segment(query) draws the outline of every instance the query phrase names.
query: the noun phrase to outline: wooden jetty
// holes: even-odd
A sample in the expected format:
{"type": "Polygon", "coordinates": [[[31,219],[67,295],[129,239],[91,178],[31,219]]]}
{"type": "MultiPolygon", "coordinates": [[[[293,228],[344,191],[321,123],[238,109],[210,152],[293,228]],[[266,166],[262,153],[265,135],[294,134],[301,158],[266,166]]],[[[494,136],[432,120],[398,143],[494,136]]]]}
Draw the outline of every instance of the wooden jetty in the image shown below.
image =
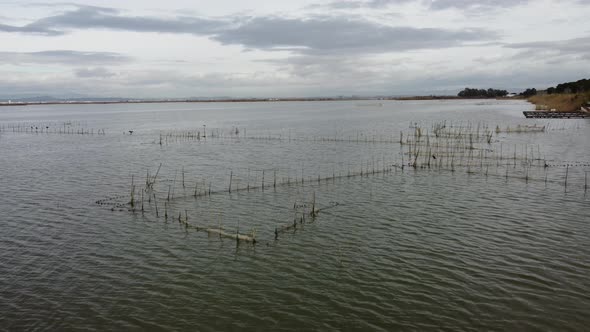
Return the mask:
{"type": "Polygon", "coordinates": [[[566,112],[544,111],[522,111],[526,118],[550,118],[561,119],[584,118],[590,118],[590,113],[580,112],[566,112]]]}

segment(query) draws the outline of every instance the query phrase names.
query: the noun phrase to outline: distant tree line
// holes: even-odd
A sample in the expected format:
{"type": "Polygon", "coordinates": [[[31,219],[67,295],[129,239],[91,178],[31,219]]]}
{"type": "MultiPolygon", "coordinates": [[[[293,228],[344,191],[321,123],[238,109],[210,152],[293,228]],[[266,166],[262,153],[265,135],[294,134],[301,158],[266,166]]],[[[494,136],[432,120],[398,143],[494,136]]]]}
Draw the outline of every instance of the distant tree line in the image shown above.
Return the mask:
{"type": "Polygon", "coordinates": [[[547,89],[547,94],[560,93],[581,93],[590,91],[590,79],[582,79],[577,81],[558,84],[556,87],[551,87],[547,89]]]}
{"type": "Polygon", "coordinates": [[[464,98],[487,98],[504,97],[509,93],[505,90],[500,90],[491,88],[487,89],[466,88],[459,92],[457,96],[464,98]]]}
{"type": "Polygon", "coordinates": [[[529,88],[519,94],[521,96],[528,97],[526,98],[533,96],[537,94],[537,90],[534,88],[529,88]]]}
{"type": "MultiPolygon", "coordinates": [[[[568,82],[559,84],[555,87],[551,87],[546,89],[547,94],[572,93],[582,93],[590,91],[590,79],[583,79],[573,82],[568,82]]],[[[519,94],[520,96],[528,97],[536,95],[538,91],[534,88],[529,88],[519,94]]]]}

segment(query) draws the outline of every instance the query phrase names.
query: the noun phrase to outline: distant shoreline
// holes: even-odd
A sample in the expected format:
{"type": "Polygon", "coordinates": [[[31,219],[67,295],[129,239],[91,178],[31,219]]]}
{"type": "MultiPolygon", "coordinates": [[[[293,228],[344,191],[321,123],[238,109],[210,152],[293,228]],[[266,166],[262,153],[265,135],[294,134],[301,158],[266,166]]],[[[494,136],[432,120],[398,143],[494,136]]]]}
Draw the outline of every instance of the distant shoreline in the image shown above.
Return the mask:
{"type": "Polygon", "coordinates": [[[523,99],[521,98],[496,98],[474,97],[442,96],[411,96],[407,97],[388,97],[344,98],[254,98],[232,99],[219,99],[201,100],[197,99],[175,100],[124,100],[102,101],[44,101],[16,102],[0,102],[0,106],[21,106],[44,105],[93,105],[116,104],[141,104],[164,103],[216,103],[271,102],[306,102],[329,101],[372,101],[395,100],[400,101],[423,100],[467,100],[490,99],[508,100],[513,99],[523,99]]]}

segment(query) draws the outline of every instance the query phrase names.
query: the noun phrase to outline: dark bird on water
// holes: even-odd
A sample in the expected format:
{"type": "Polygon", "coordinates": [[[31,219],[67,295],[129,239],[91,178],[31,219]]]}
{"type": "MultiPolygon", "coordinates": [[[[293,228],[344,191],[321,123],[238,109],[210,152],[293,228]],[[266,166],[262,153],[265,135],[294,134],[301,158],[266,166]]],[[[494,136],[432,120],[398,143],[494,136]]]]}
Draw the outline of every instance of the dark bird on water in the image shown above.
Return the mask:
{"type": "Polygon", "coordinates": [[[436,156],[434,155],[431,156],[433,157],[431,158],[436,159],[436,156]]]}
{"type": "Polygon", "coordinates": [[[133,134],[134,131],[133,130],[129,130],[130,135],[133,134]]]}

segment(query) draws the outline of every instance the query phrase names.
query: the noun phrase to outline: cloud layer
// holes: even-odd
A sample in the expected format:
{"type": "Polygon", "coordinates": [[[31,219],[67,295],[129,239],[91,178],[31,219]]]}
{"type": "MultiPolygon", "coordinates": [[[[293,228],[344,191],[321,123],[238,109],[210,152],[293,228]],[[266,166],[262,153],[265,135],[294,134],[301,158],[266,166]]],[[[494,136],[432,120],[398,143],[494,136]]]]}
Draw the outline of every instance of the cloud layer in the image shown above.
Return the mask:
{"type": "Polygon", "coordinates": [[[427,48],[435,49],[456,46],[467,42],[491,40],[497,37],[493,32],[480,29],[465,29],[461,31],[455,31],[448,29],[401,27],[395,27],[378,24],[369,21],[333,17],[302,19],[288,19],[276,17],[267,17],[250,19],[234,29],[226,30],[217,34],[212,38],[225,44],[237,44],[252,48],[265,49],[269,50],[287,48],[297,52],[313,54],[364,53],[374,53],[409,50],[427,48]]]}
{"type": "Polygon", "coordinates": [[[238,9],[228,8],[226,0],[204,3],[197,7],[184,0],[167,0],[166,7],[154,0],[130,0],[116,5],[128,8],[111,8],[69,3],[40,4],[22,0],[23,4],[0,3],[0,35],[4,43],[0,55],[0,85],[4,94],[21,92],[64,95],[67,90],[77,94],[176,97],[216,95],[233,96],[265,96],[425,94],[462,88],[466,85],[483,88],[541,87],[580,78],[589,58],[590,30],[587,26],[589,0],[567,0],[567,4],[553,0],[538,2],[527,0],[356,0],[307,2],[299,8],[291,3],[260,0],[242,0],[238,9]],[[539,18],[552,18],[551,24],[539,24],[539,18]]]}
{"type": "MultiPolygon", "coordinates": [[[[345,0],[343,1],[335,1],[323,6],[338,9],[347,9],[366,8],[381,9],[392,6],[413,3],[419,4],[430,10],[445,10],[449,9],[466,10],[470,10],[478,8],[482,9],[499,8],[507,8],[525,4],[529,2],[529,0],[364,0],[345,0]]],[[[583,2],[588,0],[579,0],[583,2]]]]}
{"type": "Polygon", "coordinates": [[[49,50],[51,51],[29,52],[0,52],[0,62],[6,64],[20,65],[27,64],[55,64],[70,65],[74,64],[79,65],[87,65],[104,64],[113,65],[126,63],[132,60],[130,57],[111,52],[84,52],[68,50],[49,50]]]}
{"type": "Polygon", "coordinates": [[[466,28],[459,31],[441,28],[418,28],[406,26],[393,26],[381,24],[361,18],[322,16],[305,18],[288,18],[276,16],[216,19],[192,17],[157,18],[144,16],[123,16],[117,9],[94,7],[80,7],[60,14],[43,18],[23,26],[0,25],[0,31],[15,32],[56,36],[65,34],[72,30],[101,29],[121,31],[163,33],[172,34],[190,34],[208,37],[223,44],[241,45],[247,48],[267,50],[289,50],[295,52],[319,54],[331,54],[339,52],[372,53],[429,48],[441,48],[457,46],[467,42],[488,41],[498,37],[495,33],[484,29],[466,28]]]}

